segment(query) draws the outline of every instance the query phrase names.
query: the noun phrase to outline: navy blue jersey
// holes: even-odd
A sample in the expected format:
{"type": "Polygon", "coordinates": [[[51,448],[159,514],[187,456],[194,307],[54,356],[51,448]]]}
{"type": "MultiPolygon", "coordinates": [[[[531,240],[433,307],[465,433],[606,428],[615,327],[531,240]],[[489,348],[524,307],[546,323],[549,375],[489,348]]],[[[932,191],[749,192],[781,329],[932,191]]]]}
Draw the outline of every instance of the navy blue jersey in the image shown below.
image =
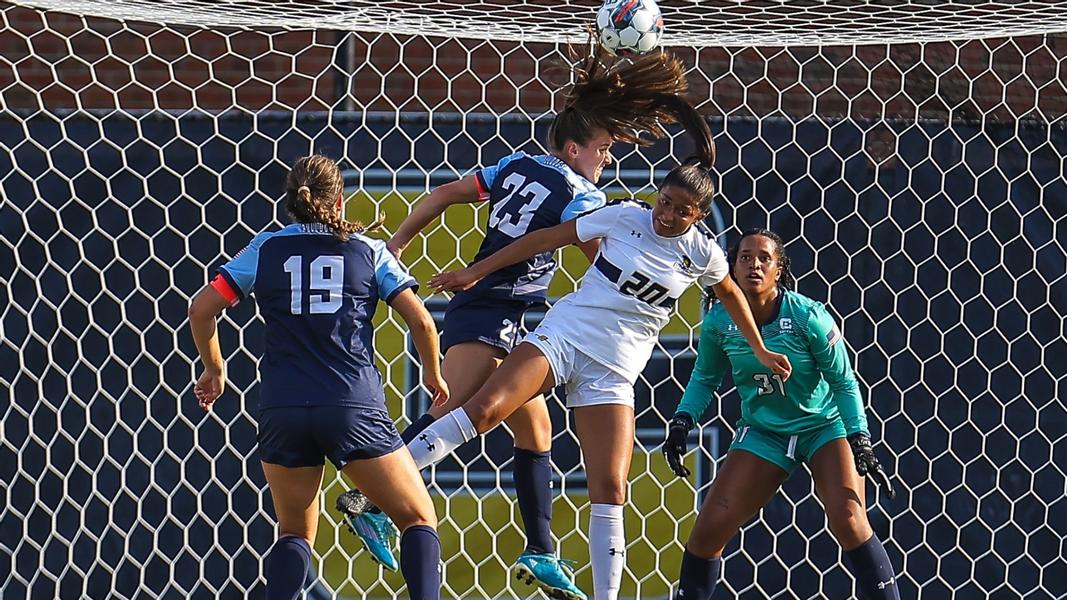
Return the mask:
{"type": "Polygon", "coordinates": [[[352,234],[346,242],[336,238],[328,227],[320,224],[292,224],[279,231],[258,233],[244,250],[218,270],[223,285],[215,284],[235,304],[253,291],[265,322],[265,351],[260,363],[261,389],[260,408],[323,405],[385,409],[381,377],[374,360],[372,319],[379,300],[388,302],[405,289],[417,287],[415,282],[380,241],[352,234]]]}
{"type": "MultiPolygon", "coordinates": [[[[557,225],[606,204],[606,197],[594,184],[575,172],[559,158],[548,155],[528,155],[522,151],[502,158],[495,166],[480,170],[475,174],[481,197],[489,201],[490,209],[486,235],[475,258],[475,262],[492,254],[529,232],[557,225]]],[[[552,253],[546,252],[492,273],[469,290],[458,293],[452,301],[462,303],[478,298],[512,299],[538,302],[546,300],[548,286],[557,264],[552,253]]]]}

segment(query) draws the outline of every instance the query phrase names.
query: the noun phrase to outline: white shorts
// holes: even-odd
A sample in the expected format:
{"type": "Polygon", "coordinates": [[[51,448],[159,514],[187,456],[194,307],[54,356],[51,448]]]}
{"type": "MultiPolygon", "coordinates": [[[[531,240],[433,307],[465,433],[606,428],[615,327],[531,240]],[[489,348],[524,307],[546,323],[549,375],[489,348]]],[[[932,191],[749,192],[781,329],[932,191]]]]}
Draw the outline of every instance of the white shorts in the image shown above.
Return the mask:
{"type": "Polygon", "coordinates": [[[533,344],[544,354],[551,368],[556,385],[565,385],[566,403],[567,408],[605,404],[619,404],[634,407],[635,402],[633,385],[627,378],[584,353],[562,336],[542,324],[526,336],[523,341],[533,344]]]}

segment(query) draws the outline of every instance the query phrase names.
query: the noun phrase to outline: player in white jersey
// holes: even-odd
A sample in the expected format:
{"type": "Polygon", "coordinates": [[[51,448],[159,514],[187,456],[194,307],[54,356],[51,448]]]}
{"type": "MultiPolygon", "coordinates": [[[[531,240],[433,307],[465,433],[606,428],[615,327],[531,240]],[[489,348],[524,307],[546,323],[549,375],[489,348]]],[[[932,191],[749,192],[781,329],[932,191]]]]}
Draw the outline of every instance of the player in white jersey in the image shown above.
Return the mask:
{"type": "MultiPolygon", "coordinates": [[[[419,232],[436,220],[452,205],[484,202],[489,213],[485,236],[472,263],[489,256],[527,233],[554,226],[607,204],[606,195],[596,187],[605,166],[612,164],[611,147],[616,141],[646,145],[665,135],[664,124],[676,121],[675,108],[687,105],[677,97],[689,88],[681,61],[667,53],[652,53],[632,59],[612,58],[595,41],[571,70],[572,84],[562,91],[563,109],[552,118],[546,137],[547,154],[513,153],[465,178],[439,186],[404,219],[387,246],[398,258],[419,232]]],[[[442,371],[452,393],[447,404],[432,407],[401,433],[406,444],[416,443],[421,431],[471,398],[520,340],[519,329],[528,310],[547,301],[549,283],[558,265],[549,251],[490,274],[473,287],[453,296],[444,314],[441,348],[444,353],[442,371]]],[[[517,581],[537,585],[550,597],[565,600],[586,600],[587,596],[575,585],[567,562],[558,558],[551,530],[552,500],[551,477],[552,424],[544,398],[538,395],[509,416],[506,423],[514,436],[513,468],[515,493],[527,543],[511,570],[517,581]]],[[[360,514],[361,498],[355,489],[338,498],[338,506],[376,560],[395,569],[391,540],[392,524],[372,508],[360,514]]],[[[592,240],[580,248],[593,262],[599,241],[592,240]]]]}
{"type": "Polygon", "coordinates": [[[761,362],[784,378],[791,372],[787,357],[769,351],[764,345],[742,292],[727,275],[729,265],[710,232],[700,222],[711,206],[713,186],[708,170],[715,152],[707,125],[691,107],[679,119],[690,132],[699,132],[697,157],[672,170],[662,182],[654,208],[635,201],[618,202],[556,226],[533,232],[468,268],[434,277],[429,284],[439,290],[464,290],[494,271],[539,253],[595,239],[602,240],[594,265],[584,276],[579,290],[556,303],[539,326],[515,348],[470,401],[433,423],[418,439],[424,443],[408,446],[421,469],[440,460],[461,444],[493,428],[528,399],[562,384],[567,388],[567,406],[573,410],[592,503],[589,533],[595,599],[614,600],[618,596],[626,548],[622,517],[634,437],[634,382],[649,359],[656,339],[682,292],[695,283],[712,286],[761,362]]]}

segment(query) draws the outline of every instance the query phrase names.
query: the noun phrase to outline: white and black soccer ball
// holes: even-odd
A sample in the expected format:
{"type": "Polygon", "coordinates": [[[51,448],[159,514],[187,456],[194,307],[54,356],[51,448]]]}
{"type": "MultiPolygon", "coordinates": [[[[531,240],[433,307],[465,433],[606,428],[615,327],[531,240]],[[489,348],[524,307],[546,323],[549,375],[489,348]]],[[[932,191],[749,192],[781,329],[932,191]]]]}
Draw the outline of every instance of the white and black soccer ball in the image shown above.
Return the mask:
{"type": "Polygon", "coordinates": [[[600,43],[608,50],[616,55],[638,54],[648,52],[658,45],[663,32],[663,21],[660,10],[654,0],[606,0],[597,13],[597,31],[600,43]]]}

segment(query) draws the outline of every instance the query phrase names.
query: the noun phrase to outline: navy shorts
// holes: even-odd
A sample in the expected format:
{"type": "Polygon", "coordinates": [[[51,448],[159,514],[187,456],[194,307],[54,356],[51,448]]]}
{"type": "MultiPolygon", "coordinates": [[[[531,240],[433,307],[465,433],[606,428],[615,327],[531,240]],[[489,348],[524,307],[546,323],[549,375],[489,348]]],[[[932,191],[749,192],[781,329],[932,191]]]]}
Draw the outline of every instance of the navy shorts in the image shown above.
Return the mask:
{"type": "Polygon", "coordinates": [[[442,352],[447,351],[451,346],[466,342],[476,341],[488,344],[510,352],[522,339],[522,324],[523,316],[534,303],[522,300],[494,299],[485,298],[474,300],[457,305],[450,303],[446,310],[443,323],[442,352]]]}
{"type": "Polygon", "coordinates": [[[403,443],[388,413],[383,410],[336,406],[302,406],[298,407],[271,407],[260,411],[257,437],[261,461],[291,468],[323,465],[326,457],[339,469],[351,461],[379,457],[403,448],[403,443]]]}

